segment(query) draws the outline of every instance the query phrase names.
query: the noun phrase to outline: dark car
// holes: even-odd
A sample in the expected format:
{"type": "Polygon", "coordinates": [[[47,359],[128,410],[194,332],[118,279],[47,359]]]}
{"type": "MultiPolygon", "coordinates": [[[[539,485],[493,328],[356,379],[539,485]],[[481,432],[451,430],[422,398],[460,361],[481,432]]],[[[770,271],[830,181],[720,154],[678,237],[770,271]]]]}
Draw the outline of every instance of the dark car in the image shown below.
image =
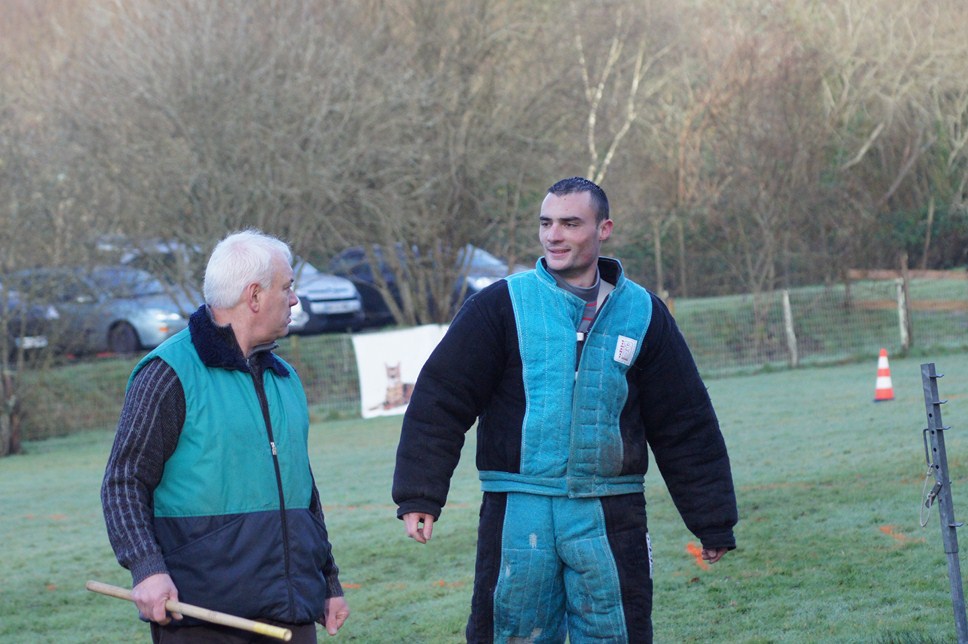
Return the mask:
{"type": "MultiPolygon", "coordinates": [[[[346,277],[354,283],[362,298],[367,326],[393,324],[394,318],[378,286],[371,264],[363,247],[351,247],[341,252],[331,260],[329,267],[334,274],[346,277]]],[[[467,244],[458,255],[455,273],[465,275],[464,279],[453,285],[455,307],[474,294],[511,273],[527,269],[523,266],[515,266],[512,272],[506,263],[481,248],[467,244]]],[[[383,279],[399,305],[400,297],[395,274],[385,259],[382,247],[374,245],[372,250],[383,279]]],[[[398,256],[401,262],[405,259],[403,251],[398,248],[398,256]]]]}
{"type": "Polygon", "coordinates": [[[20,348],[26,352],[46,348],[49,343],[47,335],[59,316],[53,307],[37,304],[29,305],[24,302],[17,291],[5,288],[0,283],[0,326],[5,334],[7,356],[13,356],[20,348]]]}
{"type": "Polygon", "coordinates": [[[21,298],[32,306],[49,307],[57,319],[50,321],[47,338],[51,345],[59,351],[78,354],[109,352],[128,354],[154,347],[187,326],[187,317],[203,301],[200,295],[173,288],[141,270],[123,266],[103,266],[94,268],[66,267],[29,269],[11,273],[6,282],[19,293],[21,298]]]}

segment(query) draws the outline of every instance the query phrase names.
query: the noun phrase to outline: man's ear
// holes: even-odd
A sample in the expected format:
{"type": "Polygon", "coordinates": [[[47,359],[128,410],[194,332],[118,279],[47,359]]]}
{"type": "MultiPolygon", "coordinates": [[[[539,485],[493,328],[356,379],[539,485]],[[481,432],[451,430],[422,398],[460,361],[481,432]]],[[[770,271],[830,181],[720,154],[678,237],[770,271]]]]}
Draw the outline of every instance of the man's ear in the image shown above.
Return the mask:
{"type": "Polygon", "coordinates": [[[246,302],[249,309],[254,313],[260,311],[261,301],[261,297],[263,290],[258,283],[252,283],[245,287],[243,291],[243,298],[246,302]]]}
{"type": "Polygon", "coordinates": [[[608,219],[602,222],[600,232],[599,238],[601,242],[606,241],[609,237],[612,231],[613,225],[613,220],[608,219]]]}

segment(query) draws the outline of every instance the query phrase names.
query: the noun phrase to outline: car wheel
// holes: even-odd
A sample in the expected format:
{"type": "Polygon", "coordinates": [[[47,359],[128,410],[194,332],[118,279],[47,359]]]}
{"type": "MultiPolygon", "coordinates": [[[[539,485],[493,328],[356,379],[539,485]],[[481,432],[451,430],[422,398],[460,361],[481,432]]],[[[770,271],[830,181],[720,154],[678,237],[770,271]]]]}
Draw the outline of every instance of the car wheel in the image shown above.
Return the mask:
{"type": "Polygon", "coordinates": [[[129,355],[137,352],[140,348],[140,342],[136,330],[128,323],[122,322],[115,325],[109,330],[108,337],[108,346],[111,352],[123,355],[129,355]]]}

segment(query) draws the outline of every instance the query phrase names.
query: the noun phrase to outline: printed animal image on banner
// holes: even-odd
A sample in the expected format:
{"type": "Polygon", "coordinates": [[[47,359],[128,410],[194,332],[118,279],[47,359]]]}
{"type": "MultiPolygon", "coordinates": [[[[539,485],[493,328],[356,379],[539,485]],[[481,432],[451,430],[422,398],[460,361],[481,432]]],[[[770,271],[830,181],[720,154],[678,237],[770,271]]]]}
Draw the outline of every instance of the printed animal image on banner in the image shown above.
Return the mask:
{"type": "Polygon", "coordinates": [[[446,331],[446,325],[425,325],[413,328],[373,333],[355,334],[352,339],[358,367],[362,418],[368,418],[405,413],[413,387],[421,368],[446,331]]]}
{"type": "Polygon", "coordinates": [[[385,410],[389,410],[408,404],[413,389],[414,383],[410,382],[403,382],[401,375],[401,366],[399,362],[394,366],[386,365],[387,381],[387,389],[386,398],[381,406],[385,410]]]}

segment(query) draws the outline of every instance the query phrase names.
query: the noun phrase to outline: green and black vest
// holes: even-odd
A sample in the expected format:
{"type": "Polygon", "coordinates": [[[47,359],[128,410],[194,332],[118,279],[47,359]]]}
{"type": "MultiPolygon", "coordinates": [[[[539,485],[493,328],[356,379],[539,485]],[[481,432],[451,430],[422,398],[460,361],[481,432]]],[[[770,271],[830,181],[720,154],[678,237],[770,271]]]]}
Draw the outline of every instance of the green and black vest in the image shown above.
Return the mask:
{"type": "Polygon", "coordinates": [[[175,370],[185,395],[186,417],[178,442],[153,497],[156,535],[181,601],[250,618],[269,618],[291,623],[309,623],[322,616],[327,589],[322,569],[330,553],[324,524],[309,511],[313,482],[307,450],[309,420],[305,394],[296,372],[285,362],[288,377],[267,368],[262,375],[268,412],[268,427],[251,372],[206,366],[195,349],[187,328],[147,355],[134,370],[133,376],[149,361],[159,357],[175,370]]]}

